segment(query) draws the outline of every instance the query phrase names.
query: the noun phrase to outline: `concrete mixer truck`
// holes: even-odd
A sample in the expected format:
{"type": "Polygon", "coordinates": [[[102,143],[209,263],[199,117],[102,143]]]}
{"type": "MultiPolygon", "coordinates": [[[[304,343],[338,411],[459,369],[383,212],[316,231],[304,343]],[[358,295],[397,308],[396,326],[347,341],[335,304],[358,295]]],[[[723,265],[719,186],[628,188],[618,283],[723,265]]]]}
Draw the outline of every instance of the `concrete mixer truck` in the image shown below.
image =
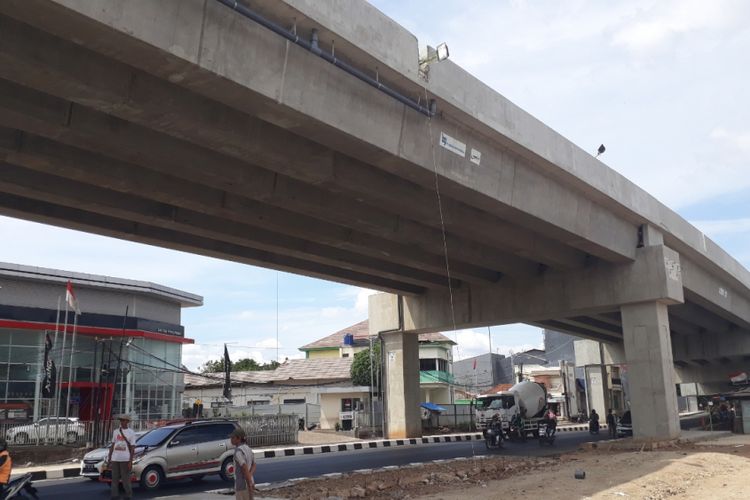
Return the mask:
{"type": "Polygon", "coordinates": [[[511,424],[513,424],[518,435],[525,438],[529,433],[538,438],[539,430],[539,425],[547,408],[547,393],[543,385],[529,380],[517,383],[508,390],[486,395],[478,396],[475,402],[475,420],[478,430],[484,430],[495,415],[499,415],[505,435],[510,438],[511,424]]]}

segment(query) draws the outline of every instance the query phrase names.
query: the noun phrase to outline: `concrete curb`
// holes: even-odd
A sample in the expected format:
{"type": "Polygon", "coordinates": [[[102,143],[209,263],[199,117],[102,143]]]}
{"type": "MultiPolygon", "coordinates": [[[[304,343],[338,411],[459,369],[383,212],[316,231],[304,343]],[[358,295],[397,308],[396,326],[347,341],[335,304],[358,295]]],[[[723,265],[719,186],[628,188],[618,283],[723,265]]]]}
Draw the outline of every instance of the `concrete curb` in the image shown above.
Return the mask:
{"type": "MultiPolygon", "coordinates": [[[[557,426],[557,432],[576,431],[589,431],[588,423],[583,425],[567,426],[557,426]]],[[[607,424],[603,424],[605,425],[600,425],[600,430],[607,430],[608,428],[607,424]]]]}
{"type": "Polygon", "coordinates": [[[350,442],[338,444],[307,446],[274,449],[270,450],[262,450],[254,452],[256,460],[290,456],[309,455],[357,450],[428,444],[447,442],[457,442],[477,440],[483,439],[482,433],[466,433],[464,434],[457,434],[433,436],[429,436],[420,438],[390,439],[350,442]]]}
{"type": "MultiPolygon", "coordinates": [[[[32,481],[37,481],[51,479],[61,479],[65,478],[76,477],[80,475],[80,466],[72,467],[60,469],[46,470],[40,470],[30,471],[32,477],[32,481]]],[[[26,473],[22,470],[17,470],[11,475],[16,476],[26,473]]]]}

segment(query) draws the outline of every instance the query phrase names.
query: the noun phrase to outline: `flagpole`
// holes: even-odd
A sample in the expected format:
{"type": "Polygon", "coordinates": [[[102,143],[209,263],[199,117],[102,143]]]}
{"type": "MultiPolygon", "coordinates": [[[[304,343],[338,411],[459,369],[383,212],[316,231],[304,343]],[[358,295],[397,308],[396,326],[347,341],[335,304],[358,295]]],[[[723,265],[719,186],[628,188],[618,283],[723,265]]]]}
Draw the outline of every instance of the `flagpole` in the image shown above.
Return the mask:
{"type": "MultiPolygon", "coordinates": [[[[63,338],[63,342],[61,348],[60,363],[61,365],[58,376],[59,380],[58,395],[57,393],[56,404],[55,417],[57,417],[56,423],[59,423],[61,395],[62,387],[62,380],[64,373],[64,354],[66,341],[68,320],[68,302],[66,299],[64,317],[63,338]]],[[[59,425],[55,425],[55,434],[54,438],[56,443],[58,437],[59,425]]]]}
{"type": "Polygon", "coordinates": [[[74,321],[70,355],[69,368],[69,384],[67,396],[66,409],[66,414],[65,412],[66,419],[69,417],[70,403],[72,389],[73,378],[73,374],[72,370],[73,366],[73,357],[75,349],[77,326],[77,320],[78,316],[77,311],[74,311],[74,321]]]}
{"type": "MultiPolygon", "coordinates": [[[[58,296],[55,328],[54,341],[53,348],[56,347],[59,328],[61,296],[58,296]]],[[[57,394],[55,393],[52,399],[48,401],[48,413],[47,426],[45,435],[49,437],[49,428],[50,418],[52,415],[52,408],[54,403],[56,399],[57,394]]]]}

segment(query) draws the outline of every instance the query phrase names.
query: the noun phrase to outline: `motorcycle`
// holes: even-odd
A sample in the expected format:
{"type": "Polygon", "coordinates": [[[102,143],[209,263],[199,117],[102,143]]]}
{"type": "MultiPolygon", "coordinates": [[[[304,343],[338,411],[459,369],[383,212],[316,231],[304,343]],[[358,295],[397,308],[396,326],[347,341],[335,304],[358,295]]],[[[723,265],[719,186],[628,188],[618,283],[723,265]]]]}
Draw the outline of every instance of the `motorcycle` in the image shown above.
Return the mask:
{"type": "Polygon", "coordinates": [[[27,498],[27,495],[34,499],[38,499],[36,487],[34,488],[31,481],[32,477],[31,472],[17,478],[13,479],[8,483],[4,492],[0,493],[0,500],[7,500],[27,498]]]}
{"type": "Polygon", "coordinates": [[[599,434],[600,425],[598,420],[591,420],[589,423],[589,430],[590,434],[594,435],[595,434],[599,434]]]}
{"type": "Polygon", "coordinates": [[[485,442],[487,449],[499,448],[502,447],[503,439],[504,439],[503,435],[502,424],[498,421],[493,421],[484,432],[485,442]]]}
{"type": "Polygon", "coordinates": [[[538,438],[540,446],[546,444],[552,446],[554,443],[556,435],[555,430],[557,425],[544,422],[539,423],[539,438],[538,438]]]}

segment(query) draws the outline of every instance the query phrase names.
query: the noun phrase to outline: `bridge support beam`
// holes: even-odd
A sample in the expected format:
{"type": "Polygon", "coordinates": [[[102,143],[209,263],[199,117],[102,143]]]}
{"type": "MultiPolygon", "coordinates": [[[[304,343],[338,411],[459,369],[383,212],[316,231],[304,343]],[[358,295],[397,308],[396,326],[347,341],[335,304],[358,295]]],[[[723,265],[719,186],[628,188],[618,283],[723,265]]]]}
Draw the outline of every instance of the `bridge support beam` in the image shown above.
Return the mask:
{"type": "Polygon", "coordinates": [[[419,347],[417,334],[397,331],[381,334],[385,363],[385,381],[386,411],[385,420],[386,424],[385,433],[388,438],[412,438],[421,436],[421,420],[419,408],[419,347]]]}
{"type": "Polygon", "coordinates": [[[632,418],[635,438],[650,439],[670,439],[678,437],[680,432],[674,369],[667,306],[660,302],[647,302],[622,306],[621,310],[626,358],[628,369],[632,418]]]}

